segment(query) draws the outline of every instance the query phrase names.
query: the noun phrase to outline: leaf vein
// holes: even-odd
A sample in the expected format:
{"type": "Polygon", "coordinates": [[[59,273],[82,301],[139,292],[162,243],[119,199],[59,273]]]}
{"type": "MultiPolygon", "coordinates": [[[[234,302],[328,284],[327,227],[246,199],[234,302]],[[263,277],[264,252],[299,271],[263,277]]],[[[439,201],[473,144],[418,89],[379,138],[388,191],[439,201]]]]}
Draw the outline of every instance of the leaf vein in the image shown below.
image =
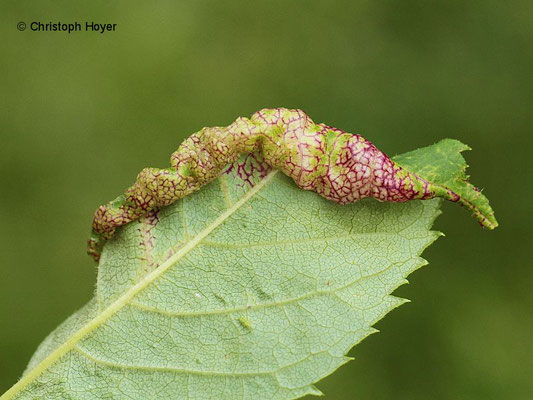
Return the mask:
{"type": "Polygon", "coordinates": [[[322,238],[311,238],[292,240],[281,241],[246,243],[225,243],[202,240],[201,246],[221,248],[247,248],[260,247],[275,246],[308,243],[347,239],[359,237],[382,236],[386,237],[390,236],[397,237],[398,233],[374,232],[363,232],[359,233],[322,238]]]}
{"type": "MultiPolygon", "coordinates": [[[[129,305],[142,310],[172,317],[200,317],[208,315],[220,315],[236,313],[246,311],[283,306],[318,296],[334,295],[338,292],[348,288],[364,280],[380,275],[394,267],[403,264],[405,261],[391,262],[386,268],[367,275],[363,275],[345,285],[329,290],[317,290],[295,297],[280,301],[268,303],[262,303],[237,307],[229,309],[219,309],[207,311],[191,312],[175,312],[161,309],[132,300],[129,305]]],[[[424,258],[420,258],[419,263],[425,262],[424,258]]],[[[387,283],[382,282],[384,286],[387,283]]],[[[357,308],[353,306],[351,308],[357,308]]]]}
{"type": "Polygon", "coordinates": [[[131,365],[103,360],[89,353],[86,349],[82,349],[78,344],[72,348],[79,354],[97,364],[111,368],[141,370],[146,371],[171,372],[181,374],[207,376],[240,377],[271,375],[276,375],[280,372],[293,367],[301,363],[306,361],[312,357],[322,354],[329,353],[329,349],[320,351],[315,353],[311,353],[307,356],[297,361],[272,370],[259,371],[253,372],[227,372],[194,370],[185,368],[152,366],[131,365]]]}

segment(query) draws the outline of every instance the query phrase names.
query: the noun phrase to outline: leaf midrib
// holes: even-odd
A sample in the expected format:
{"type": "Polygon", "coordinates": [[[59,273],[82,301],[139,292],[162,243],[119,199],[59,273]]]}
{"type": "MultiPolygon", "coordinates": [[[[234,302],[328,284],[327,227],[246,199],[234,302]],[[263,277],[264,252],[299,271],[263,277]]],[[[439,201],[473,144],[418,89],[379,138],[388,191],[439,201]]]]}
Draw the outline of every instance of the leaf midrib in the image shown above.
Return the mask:
{"type": "Polygon", "coordinates": [[[182,247],[173,255],[152,272],[148,274],[140,281],[129,289],[114,302],[101,312],[94,318],[69,337],[67,341],[62,344],[46,357],[34,368],[25,375],[13,386],[0,397],[0,400],[7,400],[12,398],[31,383],[47,369],[63,356],[75,348],[76,344],[87,335],[99,327],[130,302],[130,300],[160,276],[168,269],[194,248],[206,237],[214,230],[224,222],[269,183],[279,170],[272,170],[258,183],[252,188],[240,199],[218,217],[207,227],[182,247]]]}

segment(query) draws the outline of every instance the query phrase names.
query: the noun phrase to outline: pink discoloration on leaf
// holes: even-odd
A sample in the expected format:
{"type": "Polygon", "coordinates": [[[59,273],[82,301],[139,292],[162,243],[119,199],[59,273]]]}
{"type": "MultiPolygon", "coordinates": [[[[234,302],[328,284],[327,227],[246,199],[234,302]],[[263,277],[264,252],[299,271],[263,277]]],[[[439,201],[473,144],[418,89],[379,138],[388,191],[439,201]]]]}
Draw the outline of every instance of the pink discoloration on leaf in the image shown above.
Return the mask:
{"type": "Polygon", "coordinates": [[[278,108],[261,110],[249,118],[239,118],[229,126],[205,128],[186,139],[171,157],[171,167],[166,169],[146,168],[139,174],[135,183],[125,194],[104,206],[100,206],[95,213],[88,252],[98,261],[104,241],[113,236],[116,228],[141,217],[151,210],[171,203],[190,194],[210,182],[223,172],[230,172],[234,167],[238,176],[246,183],[252,186],[251,176],[265,176],[271,168],[278,169],[293,179],[300,188],[314,191],[323,197],[341,204],[351,203],[365,197],[373,197],[380,201],[403,202],[415,199],[428,199],[438,196],[456,202],[460,202],[472,211],[481,224],[490,228],[498,226],[490,210],[481,211],[449,188],[435,184],[401,167],[362,136],[348,133],[324,124],[315,124],[303,111],[278,108]],[[250,153],[255,161],[241,165],[235,163],[241,153],[250,153]]]}

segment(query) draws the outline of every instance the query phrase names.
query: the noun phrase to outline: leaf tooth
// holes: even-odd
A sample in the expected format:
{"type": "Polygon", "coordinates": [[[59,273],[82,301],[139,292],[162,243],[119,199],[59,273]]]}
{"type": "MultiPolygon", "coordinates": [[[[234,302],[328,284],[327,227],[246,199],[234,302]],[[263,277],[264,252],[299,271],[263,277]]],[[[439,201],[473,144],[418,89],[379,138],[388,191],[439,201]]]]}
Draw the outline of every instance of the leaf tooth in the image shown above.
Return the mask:
{"type": "Polygon", "coordinates": [[[314,385],[310,385],[306,394],[320,397],[324,396],[324,393],[320,390],[314,385]]]}
{"type": "Polygon", "coordinates": [[[407,303],[410,303],[411,301],[410,299],[399,297],[392,295],[390,295],[388,296],[391,301],[391,311],[407,303]]]}

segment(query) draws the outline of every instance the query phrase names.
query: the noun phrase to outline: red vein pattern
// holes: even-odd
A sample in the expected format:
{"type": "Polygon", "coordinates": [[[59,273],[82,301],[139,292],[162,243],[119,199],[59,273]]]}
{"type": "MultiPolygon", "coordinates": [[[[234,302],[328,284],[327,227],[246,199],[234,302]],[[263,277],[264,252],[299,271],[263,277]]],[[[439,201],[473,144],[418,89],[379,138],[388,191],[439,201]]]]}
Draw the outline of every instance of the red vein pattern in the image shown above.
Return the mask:
{"type": "Polygon", "coordinates": [[[236,162],[241,153],[258,153],[264,161],[261,171],[247,171],[242,168],[237,172],[244,182],[251,182],[248,178],[253,174],[267,175],[269,168],[278,169],[293,179],[300,188],[313,191],[325,198],[341,204],[351,203],[366,197],[372,197],[380,201],[403,202],[410,200],[442,197],[454,202],[460,202],[470,208],[481,224],[492,229],[497,225],[494,219],[474,207],[448,188],[434,184],[402,168],[362,136],[348,133],[328,125],[314,123],[302,110],[277,108],[260,110],[249,118],[239,118],[228,127],[207,127],[190,136],[171,156],[170,167],[165,169],[149,168],[142,170],[133,186],[116,199],[96,210],[93,221],[92,232],[88,245],[88,253],[98,261],[104,242],[114,235],[116,228],[137,219],[158,207],[165,206],[192,193],[213,180],[230,165],[236,162]]]}

